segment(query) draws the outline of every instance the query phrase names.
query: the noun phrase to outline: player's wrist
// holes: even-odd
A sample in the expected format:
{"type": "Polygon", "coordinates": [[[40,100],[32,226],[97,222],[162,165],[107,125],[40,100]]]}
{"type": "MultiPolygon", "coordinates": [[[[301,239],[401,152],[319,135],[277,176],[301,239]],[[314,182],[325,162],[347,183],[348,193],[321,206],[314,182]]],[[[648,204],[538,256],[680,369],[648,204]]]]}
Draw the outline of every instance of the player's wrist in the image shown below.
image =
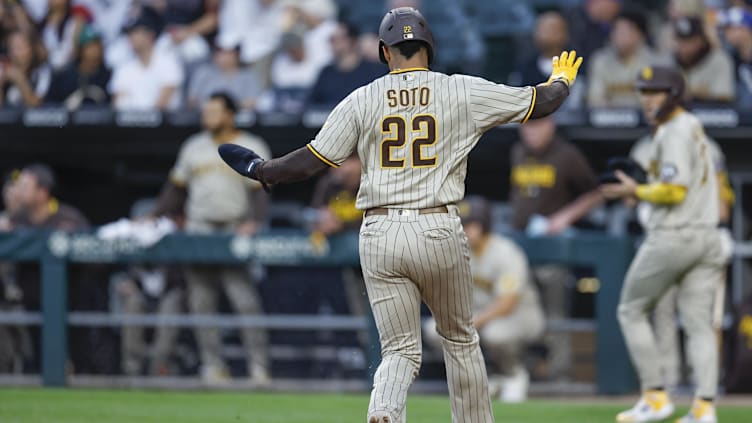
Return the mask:
{"type": "Polygon", "coordinates": [[[260,158],[258,158],[251,160],[251,161],[248,165],[246,171],[247,176],[253,179],[259,180],[258,179],[258,167],[264,160],[260,158]]]}

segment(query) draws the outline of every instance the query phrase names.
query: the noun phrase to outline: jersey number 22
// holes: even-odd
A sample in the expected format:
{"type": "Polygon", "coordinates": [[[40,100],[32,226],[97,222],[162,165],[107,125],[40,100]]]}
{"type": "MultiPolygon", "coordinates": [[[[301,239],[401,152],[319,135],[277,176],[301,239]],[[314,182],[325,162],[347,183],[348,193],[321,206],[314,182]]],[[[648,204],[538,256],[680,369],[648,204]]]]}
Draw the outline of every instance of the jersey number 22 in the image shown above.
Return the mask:
{"type": "MultiPolygon", "coordinates": [[[[411,119],[411,143],[410,152],[411,167],[418,168],[435,167],[437,163],[437,155],[425,157],[423,148],[435,145],[437,136],[437,126],[435,116],[427,114],[418,114],[411,119]]],[[[404,117],[397,115],[391,115],[383,118],[381,124],[381,131],[384,136],[381,143],[381,168],[405,168],[407,154],[402,154],[402,158],[393,158],[393,149],[403,149],[407,142],[407,123],[404,117]]]]}

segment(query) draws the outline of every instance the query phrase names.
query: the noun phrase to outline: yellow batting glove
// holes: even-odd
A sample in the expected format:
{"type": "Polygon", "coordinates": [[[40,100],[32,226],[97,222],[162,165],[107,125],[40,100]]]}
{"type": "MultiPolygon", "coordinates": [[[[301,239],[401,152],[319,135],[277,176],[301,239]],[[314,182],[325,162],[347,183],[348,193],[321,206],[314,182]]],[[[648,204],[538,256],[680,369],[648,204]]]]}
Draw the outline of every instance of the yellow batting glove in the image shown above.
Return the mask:
{"type": "Polygon", "coordinates": [[[559,57],[553,57],[552,61],[553,65],[552,72],[547,84],[550,84],[556,80],[560,80],[564,82],[569,86],[570,86],[575,82],[578,71],[583,61],[583,57],[577,57],[576,51],[573,50],[569,52],[565,51],[561,53],[559,57]]]}

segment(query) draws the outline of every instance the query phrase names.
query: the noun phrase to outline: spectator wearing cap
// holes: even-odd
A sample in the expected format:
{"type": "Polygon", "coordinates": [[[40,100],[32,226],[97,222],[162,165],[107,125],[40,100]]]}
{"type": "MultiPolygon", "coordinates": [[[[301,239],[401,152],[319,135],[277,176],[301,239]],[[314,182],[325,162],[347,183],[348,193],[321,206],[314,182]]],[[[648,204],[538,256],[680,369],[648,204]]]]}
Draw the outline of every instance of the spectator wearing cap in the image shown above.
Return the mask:
{"type": "Polygon", "coordinates": [[[126,29],[131,47],[135,54],[134,58],[115,68],[110,86],[114,106],[118,109],[142,110],[159,109],[174,109],[180,106],[180,93],[179,88],[184,80],[184,71],[178,59],[167,51],[156,51],[155,42],[162,28],[162,21],[158,14],[152,9],[147,7],[142,9],[138,17],[127,25],[126,29]]]}
{"type": "Polygon", "coordinates": [[[101,36],[93,26],[87,25],[81,31],[78,41],[78,51],[76,61],[54,75],[50,89],[45,100],[51,103],[63,104],[70,109],[77,109],[81,104],[88,103],[101,104],[109,102],[109,95],[107,89],[111,76],[111,72],[104,63],[104,53],[101,36]]]}
{"type": "Polygon", "coordinates": [[[719,41],[714,30],[716,15],[713,9],[707,7],[704,0],[670,0],[666,3],[665,14],[668,20],[656,20],[651,27],[651,33],[655,34],[655,42],[656,50],[662,53],[669,54],[674,51],[676,40],[674,33],[674,29],[671,23],[679,19],[687,17],[697,17],[702,20],[705,28],[705,33],[709,37],[711,44],[718,45],[719,41]]]}
{"type": "MultiPolygon", "coordinates": [[[[85,216],[76,208],[56,199],[57,183],[54,172],[48,165],[37,163],[24,166],[14,183],[14,187],[18,210],[15,214],[14,223],[16,228],[35,229],[45,231],[61,231],[72,232],[88,229],[89,223],[85,216]]],[[[113,341],[99,328],[73,328],[69,334],[69,349],[73,371],[80,373],[114,372],[114,367],[110,359],[114,352],[111,347],[113,341]]],[[[108,304],[107,284],[101,284],[104,277],[100,269],[90,266],[71,265],[69,269],[69,285],[68,308],[72,310],[106,311],[108,304]]],[[[36,311],[40,309],[40,273],[39,266],[31,263],[19,263],[16,267],[16,276],[22,291],[22,300],[23,308],[28,311],[36,311]]],[[[30,328],[30,335],[36,354],[40,351],[38,328],[30,328]]],[[[38,365],[38,353],[33,363],[29,363],[32,369],[38,365]]]]}
{"type": "Polygon", "coordinates": [[[622,11],[622,0],[585,0],[582,8],[575,9],[570,19],[571,40],[572,46],[576,49],[578,54],[584,57],[587,64],[588,58],[597,50],[605,46],[609,38],[614,23],[616,19],[622,11]]]}
{"type": "Polygon", "coordinates": [[[720,23],[723,29],[723,37],[733,50],[737,84],[736,90],[737,96],[736,101],[739,108],[748,109],[752,108],[752,11],[742,8],[732,8],[725,12],[722,16],[720,23]]]}
{"type": "Polygon", "coordinates": [[[635,107],[639,105],[638,98],[633,87],[635,76],[645,66],[656,62],[660,59],[646,43],[647,32],[645,16],[638,12],[624,12],[616,19],[610,35],[609,45],[595,52],[589,62],[587,99],[589,107],[635,107]]]}
{"type": "Polygon", "coordinates": [[[190,107],[198,107],[210,98],[211,94],[215,92],[226,92],[235,98],[243,109],[254,109],[258,98],[262,92],[261,80],[254,69],[241,67],[240,60],[240,46],[236,43],[227,42],[219,39],[213,55],[213,61],[198,68],[191,77],[188,89],[188,103],[190,107]]]}
{"type": "Polygon", "coordinates": [[[687,80],[687,94],[690,101],[711,102],[729,102],[735,100],[735,78],[732,60],[726,52],[719,48],[712,46],[705,34],[702,21],[698,18],[691,17],[677,19],[673,24],[676,41],[674,56],[675,60],[684,72],[687,80]]]}
{"type": "Polygon", "coordinates": [[[319,75],[313,87],[308,100],[309,107],[332,108],[354,90],[385,74],[387,70],[385,66],[365,61],[359,49],[358,40],[358,31],[354,26],[347,23],[340,23],[329,41],[335,56],[332,63],[324,68],[319,75]]]}
{"type": "Polygon", "coordinates": [[[2,94],[0,98],[0,105],[35,107],[40,105],[49,88],[52,77],[52,72],[49,66],[45,63],[38,45],[35,40],[30,34],[18,31],[10,35],[7,41],[8,60],[0,65],[0,89],[2,94]]]}
{"type": "Polygon", "coordinates": [[[59,70],[64,68],[75,58],[77,42],[80,32],[91,16],[86,9],[81,7],[73,7],[70,0],[49,0],[47,13],[41,25],[41,38],[48,53],[48,61],[54,70],[59,70]]]}

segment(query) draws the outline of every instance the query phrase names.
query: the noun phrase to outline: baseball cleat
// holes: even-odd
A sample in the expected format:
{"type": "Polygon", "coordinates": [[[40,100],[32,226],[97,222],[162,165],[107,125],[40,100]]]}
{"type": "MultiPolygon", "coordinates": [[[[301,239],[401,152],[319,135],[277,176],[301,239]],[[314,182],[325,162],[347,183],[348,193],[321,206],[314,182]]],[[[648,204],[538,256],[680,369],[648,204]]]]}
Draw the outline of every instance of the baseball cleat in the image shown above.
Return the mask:
{"type": "Polygon", "coordinates": [[[379,417],[375,416],[374,416],[369,419],[369,423],[390,423],[390,420],[388,416],[379,417]]]}
{"type": "Polygon", "coordinates": [[[717,423],[716,411],[713,403],[699,399],[695,399],[689,412],[686,416],[676,420],[676,423],[717,423]]]}
{"type": "Polygon", "coordinates": [[[642,423],[660,421],[669,417],[674,411],[674,406],[670,400],[667,393],[663,391],[646,391],[634,407],[618,414],[616,417],[616,423],[642,423]]]}

